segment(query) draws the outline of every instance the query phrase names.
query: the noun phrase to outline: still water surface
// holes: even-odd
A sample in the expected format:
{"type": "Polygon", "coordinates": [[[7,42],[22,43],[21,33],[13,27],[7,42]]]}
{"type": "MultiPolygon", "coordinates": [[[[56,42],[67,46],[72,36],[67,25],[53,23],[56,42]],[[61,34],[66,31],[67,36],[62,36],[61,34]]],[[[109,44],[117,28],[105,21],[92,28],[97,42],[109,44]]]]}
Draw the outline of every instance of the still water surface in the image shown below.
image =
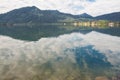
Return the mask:
{"type": "Polygon", "coordinates": [[[0,80],[120,80],[120,49],[120,28],[114,28],[98,29],[94,29],[83,27],[60,26],[16,26],[12,27],[10,26],[8,27],[0,27],[0,80]]]}

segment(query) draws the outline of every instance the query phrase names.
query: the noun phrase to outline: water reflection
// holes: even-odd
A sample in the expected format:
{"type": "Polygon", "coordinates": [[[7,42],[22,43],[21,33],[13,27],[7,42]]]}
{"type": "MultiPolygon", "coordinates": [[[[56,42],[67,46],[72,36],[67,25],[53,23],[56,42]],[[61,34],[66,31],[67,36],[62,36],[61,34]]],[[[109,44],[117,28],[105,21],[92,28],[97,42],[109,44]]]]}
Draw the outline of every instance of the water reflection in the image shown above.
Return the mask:
{"type": "Polygon", "coordinates": [[[120,53],[120,37],[116,37],[120,35],[120,29],[118,28],[103,28],[103,29],[87,27],[69,26],[58,26],[52,25],[47,26],[43,25],[45,26],[1,26],[0,29],[0,35],[6,35],[10,37],[2,36],[0,36],[0,80],[53,80],[119,80],[120,64],[120,57],[119,59],[120,53]],[[24,41],[22,40],[29,40],[31,42],[24,41]],[[92,30],[96,30],[92,32],[91,33],[92,30]],[[12,38],[16,38],[17,39],[12,39],[12,38]],[[101,34],[103,33],[107,33],[105,34],[101,34]],[[111,34],[109,35],[105,35],[107,34],[111,34]],[[99,32],[94,32],[97,31],[99,32]]]}
{"type": "Polygon", "coordinates": [[[100,33],[94,31],[87,34],[82,34],[78,32],[65,35],[62,35],[58,37],[46,38],[42,38],[37,41],[30,41],[30,42],[19,40],[13,39],[9,37],[4,36],[0,36],[0,80],[51,80],[119,80],[120,64],[120,57],[119,59],[120,53],[120,48],[119,50],[120,44],[120,38],[118,37],[113,36],[100,33]]]}
{"type": "Polygon", "coordinates": [[[60,35],[69,33],[74,32],[80,32],[84,34],[88,33],[89,32],[94,30],[95,31],[96,31],[112,35],[116,36],[120,36],[120,28],[101,28],[103,29],[99,28],[88,27],[80,26],[73,26],[67,25],[69,26],[65,25],[37,25],[31,26],[33,25],[29,26],[31,25],[27,26],[27,25],[25,26],[0,26],[0,35],[6,35],[12,37],[16,39],[27,40],[31,41],[35,41],[43,37],[53,37],[58,36],[60,35]]]}

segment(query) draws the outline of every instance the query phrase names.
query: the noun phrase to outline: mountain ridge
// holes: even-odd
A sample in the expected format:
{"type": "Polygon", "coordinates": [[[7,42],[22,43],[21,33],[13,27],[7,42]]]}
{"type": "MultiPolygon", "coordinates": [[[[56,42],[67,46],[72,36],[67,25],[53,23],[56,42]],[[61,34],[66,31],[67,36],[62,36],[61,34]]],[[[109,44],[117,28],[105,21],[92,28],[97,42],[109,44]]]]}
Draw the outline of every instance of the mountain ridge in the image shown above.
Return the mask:
{"type": "Polygon", "coordinates": [[[67,14],[65,14],[60,12],[56,10],[41,10],[34,6],[32,7],[25,7],[13,10],[4,14],[1,14],[0,17],[0,22],[11,23],[20,23],[35,22],[42,22],[40,23],[44,22],[48,22],[46,23],[53,22],[57,22],[59,20],[63,19],[69,15],[67,14]]]}
{"type": "Polygon", "coordinates": [[[120,12],[113,12],[115,13],[110,13],[101,15],[94,17],[94,19],[101,20],[102,19],[103,20],[116,21],[120,21],[120,12]]]}
{"type": "Polygon", "coordinates": [[[31,6],[33,7],[24,7],[17,9],[15,9],[11,11],[4,14],[0,14],[0,23],[50,23],[65,22],[69,22],[82,21],[87,20],[85,21],[92,20],[103,20],[116,21],[120,21],[119,14],[120,16],[120,12],[116,13],[113,13],[99,16],[95,17],[92,16],[86,13],[85,13],[78,15],[74,15],[67,13],[63,13],[57,10],[41,10],[35,6],[31,6]]]}

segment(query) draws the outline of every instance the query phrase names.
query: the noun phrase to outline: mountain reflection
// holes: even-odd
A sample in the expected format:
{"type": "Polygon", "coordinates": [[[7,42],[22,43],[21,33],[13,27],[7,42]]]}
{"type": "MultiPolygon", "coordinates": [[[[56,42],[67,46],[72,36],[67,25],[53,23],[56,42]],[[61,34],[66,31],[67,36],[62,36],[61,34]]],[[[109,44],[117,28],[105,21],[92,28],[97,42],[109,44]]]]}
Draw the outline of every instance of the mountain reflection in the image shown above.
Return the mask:
{"type": "Polygon", "coordinates": [[[3,35],[9,36],[14,38],[17,39],[32,41],[36,41],[43,37],[56,37],[60,35],[69,33],[74,32],[80,32],[84,34],[88,33],[89,32],[94,30],[100,32],[113,35],[116,36],[120,36],[120,29],[118,28],[102,28],[104,29],[95,28],[80,26],[81,27],[76,26],[72,26],[68,25],[69,26],[63,25],[58,25],[60,26],[54,25],[37,25],[31,26],[33,25],[29,26],[31,25],[27,26],[28,25],[24,26],[0,26],[0,34],[3,35]]]}

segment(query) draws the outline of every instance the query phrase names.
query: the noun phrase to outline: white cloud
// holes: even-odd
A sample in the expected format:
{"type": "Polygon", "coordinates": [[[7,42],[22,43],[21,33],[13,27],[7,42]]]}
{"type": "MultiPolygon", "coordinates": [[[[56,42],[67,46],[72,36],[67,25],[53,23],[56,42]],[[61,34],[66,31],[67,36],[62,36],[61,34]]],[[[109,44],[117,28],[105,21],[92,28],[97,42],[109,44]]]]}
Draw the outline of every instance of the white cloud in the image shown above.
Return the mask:
{"type": "Polygon", "coordinates": [[[84,11],[85,11],[91,14],[97,16],[95,15],[99,15],[109,13],[116,12],[120,12],[120,6],[119,8],[120,0],[114,1],[116,0],[97,0],[96,2],[91,5],[90,5],[87,7],[86,7],[84,11]]]}
{"type": "Polygon", "coordinates": [[[76,14],[80,14],[85,12],[94,16],[103,14],[107,13],[116,12],[120,11],[120,6],[119,8],[120,0],[114,1],[116,0],[95,0],[97,1],[91,0],[0,0],[0,13],[3,13],[9,11],[13,9],[18,8],[25,6],[32,6],[34,5],[40,8],[41,9],[45,9],[58,10],[62,12],[76,14]]]}

